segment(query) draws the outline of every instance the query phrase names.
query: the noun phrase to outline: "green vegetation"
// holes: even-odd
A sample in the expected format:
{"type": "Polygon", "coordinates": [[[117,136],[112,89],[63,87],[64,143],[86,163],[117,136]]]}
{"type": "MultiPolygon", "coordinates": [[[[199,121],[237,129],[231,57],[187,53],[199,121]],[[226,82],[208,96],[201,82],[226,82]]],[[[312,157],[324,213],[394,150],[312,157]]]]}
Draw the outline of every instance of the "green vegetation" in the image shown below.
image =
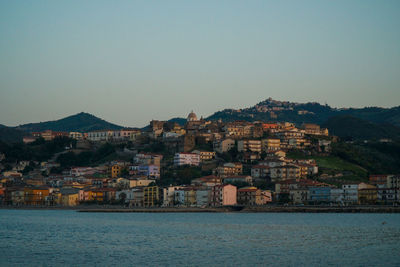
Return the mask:
{"type": "Polygon", "coordinates": [[[383,138],[398,139],[400,138],[400,128],[396,127],[392,125],[381,125],[366,121],[362,119],[347,115],[342,115],[333,117],[323,124],[323,128],[324,127],[328,128],[332,135],[336,135],[340,137],[345,140],[378,140],[383,138]]]}
{"type": "Polygon", "coordinates": [[[375,142],[370,142],[368,143],[337,143],[332,146],[332,154],[347,161],[358,165],[364,168],[372,174],[395,174],[400,173],[400,142],[385,143],[375,142]]]}
{"type": "Polygon", "coordinates": [[[74,166],[86,166],[95,165],[95,164],[105,160],[106,161],[108,157],[114,153],[115,149],[113,145],[106,143],[94,152],[88,151],[83,152],[78,154],[71,152],[64,153],[59,155],[56,160],[60,165],[61,168],[66,168],[74,166]]]}
{"type": "Polygon", "coordinates": [[[19,143],[10,144],[0,141],[0,152],[5,154],[6,157],[5,160],[6,163],[13,163],[24,160],[29,161],[45,161],[51,158],[56,153],[64,151],[66,147],[75,147],[76,141],[67,137],[58,137],[51,141],[46,142],[42,139],[38,139],[38,140],[34,142],[29,144],[19,143]]]}
{"type": "Polygon", "coordinates": [[[204,174],[199,167],[187,166],[180,166],[182,167],[171,168],[165,171],[160,182],[161,185],[168,185],[191,184],[192,180],[203,176],[204,174]]]}
{"type": "Polygon", "coordinates": [[[300,152],[291,152],[287,154],[287,158],[298,159],[315,159],[316,162],[319,168],[319,173],[324,177],[326,176],[330,178],[322,179],[318,179],[318,180],[331,183],[335,183],[339,184],[344,182],[353,181],[367,181],[369,173],[368,170],[354,163],[348,161],[337,156],[329,156],[309,155],[305,155],[300,152]]]}

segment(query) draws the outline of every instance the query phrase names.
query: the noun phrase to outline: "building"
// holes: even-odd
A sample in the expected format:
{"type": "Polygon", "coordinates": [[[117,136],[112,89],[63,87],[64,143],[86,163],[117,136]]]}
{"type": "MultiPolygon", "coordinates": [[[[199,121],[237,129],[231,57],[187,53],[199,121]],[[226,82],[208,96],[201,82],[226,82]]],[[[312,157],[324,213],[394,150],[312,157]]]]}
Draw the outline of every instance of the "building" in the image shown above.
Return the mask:
{"type": "Polygon", "coordinates": [[[245,187],[237,190],[237,203],[240,205],[254,206],[255,205],[262,205],[263,203],[262,199],[261,190],[256,188],[257,187],[245,187]]]}
{"type": "Polygon", "coordinates": [[[80,132],[69,132],[69,137],[76,140],[80,140],[84,139],[84,134],[80,132]]]}
{"type": "Polygon", "coordinates": [[[175,191],[179,190],[183,188],[182,186],[171,186],[163,188],[163,197],[162,206],[167,207],[172,206],[174,206],[178,203],[175,202],[175,191]]]}
{"type": "Polygon", "coordinates": [[[29,188],[31,187],[27,187],[25,188],[24,189],[24,204],[27,205],[44,205],[46,202],[46,197],[53,191],[48,189],[50,188],[44,187],[35,187],[29,188]]]}
{"type": "Polygon", "coordinates": [[[270,175],[269,172],[270,167],[263,165],[253,165],[251,169],[251,176],[255,179],[264,179],[269,178],[270,175]]]}
{"type": "Polygon", "coordinates": [[[345,204],[354,204],[358,203],[358,184],[344,184],[342,186],[344,197],[343,195],[343,200],[345,204]]]}
{"type": "Polygon", "coordinates": [[[329,203],[331,199],[331,187],[309,187],[309,202],[312,203],[316,204],[319,203],[329,203]]]}
{"type": "Polygon", "coordinates": [[[227,152],[235,147],[235,140],[230,138],[222,140],[218,140],[214,141],[213,146],[214,151],[221,154],[227,152]]]}
{"type": "Polygon", "coordinates": [[[143,188],[143,206],[146,207],[150,207],[159,206],[160,204],[160,194],[159,192],[160,190],[158,186],[149,186],[143,188]]]}
{"type": "Polygon", "coordinates": [[[387,178],[387,187],[389,188],[393,188],[400,189],[400,175],[389,175],[387,178]]]}
{"type": "Polygon", "coordinates": [[[61,195],[61,199],[60,204],[64,206],[75,206],[79,204],[79,189],[71,188],[67,188],[69,189],[61,189],[60,191],[61,195]]]}
{"type": "Polygon", "coordinates": [[[261,142],[261,140],[239,140],[238,143],[238,151],[241,152],[246,152],[261,153],[262,149],[261,142]]]}
{"type": "Polygon", "coordinates": [[[103,141],[107,141],[109,138],[108,131],[106,130],[96,130],[98,131],[93,131],[86,133],[88,134],[87,138],[89,141],[98,142],[103,141]]]}
{"type": "Polygon", "coordinates": [[[236,186],[235,186],[229,184],[225,185],[219,185],[213,186],[211,190],[210,203],[211,206],[217,206],[236,205],[237,203],[237,190],[236,186]]]}
{"type": "Polygon", "coordinates": [[[191,182],[192,185],[201,186],[211,187],[213,186],[222,184],[222,179],[219,177],[212,175],[208,175],[210,176],[206,176],[194,179],[191,182]]]}
{"type": "Polygon", "coordinates": [[[268,152],[275,151],[279,151],[281,146],[280,141],[280,139],[276,138],[267,138],[269,139],[265,139],[261,140],[262,144],[262,151],[268,152]]]}
{"type": "Polygon", "coordinates": [[[192,166],[199,166],[200,162],[200,154],[182,152],[180,153],[176,153],[174,157],[174,165],[177,166],[191,165],[192,166]]]}
{"type": "Polygon", "coordinates": [[[378,195],[376,186],[371,185],[364,183],[360,183],[358,186],[358,204],[376,204],[378,197],[378,195]]]}
{"type": "Polygon", "coordinates": [[[216,154],[214,151],[203,151],[195,150],[193,151],[192,152],[192,153],[199,154],[200,156],[200,161],[205,162],[203,161],[208,161],[214,159],[216,154]]]}
{"type": "Polygon", "coordinates": [[[140,165],[155,165],[159,166],[161,165],[161,161],[163,157],[164,156],[160,154],[148,153],[137,153],[133,159],[133,161],[134,163],[140,165]]]}
{"type": "Polygon", "coordinates": [[[121,176],[122,168],[123,167],[117,164],[116,164],[112,166],[111,169],[111,176],[112,178],[116,178],[120,176],[121,176]]]}
{"type": "Polygon", "coordinates": [[[222,180],[224,184],[233,183],[246,183],[250,185],[252,184],[252,178],[251,176],[241,175],[229,175],[225,177],[222,180]]]}
{"type": "Polygon", "coordinates": [[[340,188],[332,188],[331,191],[330,202],[337,203],[343,205],[344,203],[344,189],[340,188]]]}

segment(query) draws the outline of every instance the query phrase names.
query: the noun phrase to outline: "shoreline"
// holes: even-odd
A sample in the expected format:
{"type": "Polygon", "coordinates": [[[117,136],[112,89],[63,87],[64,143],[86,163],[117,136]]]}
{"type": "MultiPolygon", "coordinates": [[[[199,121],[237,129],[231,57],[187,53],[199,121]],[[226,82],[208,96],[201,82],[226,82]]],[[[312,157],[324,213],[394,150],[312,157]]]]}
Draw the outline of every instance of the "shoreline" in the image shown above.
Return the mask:
{"type": "Polygon", "coordinates": [[[195,213],[202,213],[206,212],[211,213],[400,213],[400,206],[347,206],[343,207],[333,206],[236,206],[214,207],[198,208],[200,207],[157,207],[151,208],[137,207],[103,206],[98,205],[94,206],[77,206],[73,207],[53,206],[0,206],[0,210],[4,209],[11,210],[73,210],[77,212],[116,213],[195,213]]]}

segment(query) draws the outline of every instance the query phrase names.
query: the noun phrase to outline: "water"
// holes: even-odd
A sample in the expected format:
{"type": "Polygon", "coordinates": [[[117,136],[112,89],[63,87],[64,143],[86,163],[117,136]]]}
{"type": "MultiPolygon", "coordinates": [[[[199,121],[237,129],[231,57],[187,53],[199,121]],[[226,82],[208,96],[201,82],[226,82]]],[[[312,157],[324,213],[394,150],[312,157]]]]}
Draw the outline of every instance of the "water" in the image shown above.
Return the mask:
{"type": "Polygon", "coordinates": [[[130,266],[213,266],[217,265],[230,266],[278,266],[297,266],[301,265],[314,266],[328,265],[339,266],[400,266],[400,214],[314,214],[294,213],[290,214],[278,213],[97,213],[79,213],[74,211],[52,210],[0,210],[0,266],[57,266],[61,265],[84,266],[109,266],[113,265],[130,266]]]}

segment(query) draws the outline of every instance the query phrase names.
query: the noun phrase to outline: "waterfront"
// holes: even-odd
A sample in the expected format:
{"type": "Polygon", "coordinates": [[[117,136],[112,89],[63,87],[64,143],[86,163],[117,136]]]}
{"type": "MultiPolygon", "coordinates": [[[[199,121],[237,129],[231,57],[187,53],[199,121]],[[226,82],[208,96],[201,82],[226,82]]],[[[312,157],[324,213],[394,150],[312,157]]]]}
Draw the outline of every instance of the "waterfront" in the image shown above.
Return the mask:
{"type": "Polygon", "coordinates": [[[400,243],[400,214],[319,214],[297,213],[81,213],[70,210],[0,210],[0,251],[0,262],[2,266],[41,265],[49,266],[64,265],[93,265],[108,266],[116,264],[125,266],[194,265],[230,265],[241,266],[264,265],[297,265],[398,266],[400,262],[398,250],[400,243]]]}

